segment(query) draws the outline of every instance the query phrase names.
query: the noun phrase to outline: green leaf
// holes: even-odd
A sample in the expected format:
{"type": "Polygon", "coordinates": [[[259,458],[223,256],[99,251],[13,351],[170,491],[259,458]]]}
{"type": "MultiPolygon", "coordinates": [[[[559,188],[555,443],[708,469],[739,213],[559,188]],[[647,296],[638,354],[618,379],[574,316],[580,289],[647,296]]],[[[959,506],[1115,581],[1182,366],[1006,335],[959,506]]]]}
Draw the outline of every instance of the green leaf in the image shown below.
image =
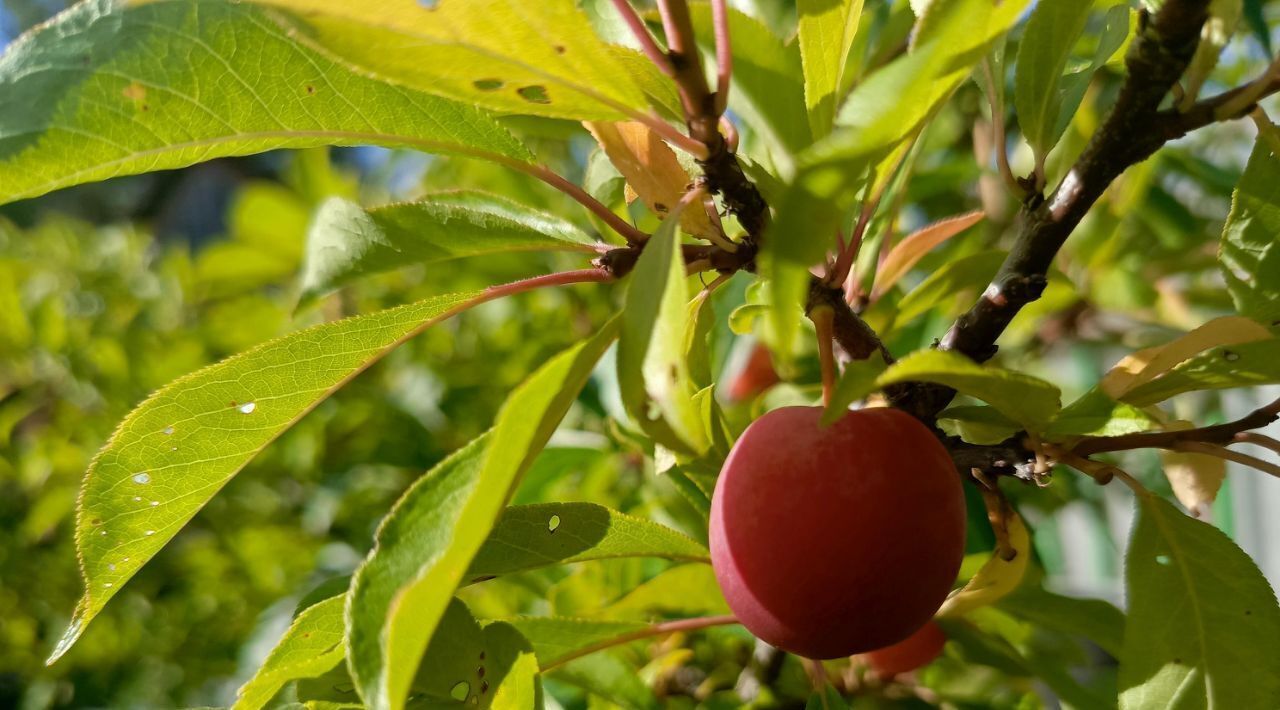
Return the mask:
{"type": "Polygon", "coordinates": [[[1280,339],[1273,338],[1211,349],[1183,362],[1164,374],[1127,392],[1121,400],[1139,407],[1146,407],[1185,392],[1234,388],[1280,383],[1280,339]]]}
{"type": "Polygon", "coordinates": [[[414,705],[421,707],[463,707],[532,709],[536,707],[534,700],[538,692],[538,667],[532,646],[513,626],[502,622],[490,623],[482,628],[462,601],[451,599],[423,655],[422,667],[413,680],[414,705]]]}
{"type": "Polygon", "coordinates": [[[853,360],[846,364],[823,414],[821,422],[824,426],[835,423],[845,414],[852,403],[864,397],[876,388],[875,382],[884,372],[888,366],[881,353],[877,352],[865,360],[853,360]]]}
{"type": "Polygon", "coordinates": [[[1096,387],[1062,409],[1044,433],[1046,438],[1053,440],[1069,436],[1115,436],[1161,428],[1160,422],[1139,408],[1113,399],[1096,387]]]}
{"type": "Polygon", "coordinates": [[[585,654],[595,647],[605,647],[620,644],[626,638],[648,629],[649,625],[641,622],[553,617],[518,617],[504,620],[519,631],[532,645],[540,665],[544,668],[560,665],[585,654]]]}
{"type": "Polygon", "coordinates": [[[433,263],[456,258],[517,251],[552,250],[594,252],[592,238],[566,220],[504,198],[473,192],[457,192],[434,195],[419,201],[394,204],[365,210],[355,203],[335,196],[320,205],[307,235],[307,252],[302,281],[304,302],[359,277],[416,264],[433,263]]]}
{"type": "Polygon", "coordinates": [[[614,653],[597,653],[573,661],[552,671],[552,678],[577,686],[593,694],[604,701],[591,704],[592,708],[602,707],[607,708],[619,707],[629,710],[658,710],[666,706],[659,702],[654,693],[640,677],[634,666],[614,653]]]}
{"type": "Polygon", "coordinates": [[[649,556],[688,561],[709,562],[708,552],[703,546],[683,534],[654,522],[621,513],[593,503],[549,503],[508,507],[473,560],[468,574],[470,578],[495,576],[560,564],[611,558],[649,556]]]}
{"type": "Polygon", "coordinates": [[[1164,499],[1146,493],[1139,495],[1137,517],[1126,560],[1126,580],[1129,614],[1119,666],[1120,708],[1176,707],[1180,708],[1271,707],[1280,695],[1280,675],[1260,670],[1273,667],[1280,654],[1280,610],[1273,591],[1253,561],[1217,528],[1184,515],[1164,499]]]}
{"type": "Polygon", "coordinates": [[[297,679],[318,677],[338,665],[345,655],[343,640],[345,630],[344,613],[345,596],[340,595],[320,602],[304,610],[296,619],[270,653],[253,677],[239,689],[233,710],[254,710],[264,707],[286,683],[297,679]]]}
{"type": "Polygon", "coordinates": [[[707,449],[707,433],[702,429],[700,413],[694,397],[699,389],[694,382],[687,357],[687,333],[691,332],[688,288],[684,264],[675,232],[680,209],[671,212],[648,242],[633,271],[627,292],[617,359],[617,373],[623,403],[635,421],[661,445],[684,454],[698,454],[707,449]]]}
{"type": "MultiPolygon", "coordinates": [[[[762,22],[730,6],[728,13],[733,65],[728,106],[754,131],[761,133],[764,145],[777,146],[782,149],[769,155],[777,162],[790,165],[793,156],[811,144],[813,140],[806,117],[801,53],[797,44],[785,44],[762,22]]],[[[712,17],[708,3],[697,3],[689,7],[700,44],[709,49],[714,43],[712,17]]]]}
{"type": "Polygon", "coordinates": [[[1058,138],[1056,128],[1061,105],[1060,82],[1073,48],[1084,30],[1093,6],[1093,1],[1071,0],[1039,0],[1031,14],[1018,48],[1015,71],[1013,99],[1020,129],[1041,163],[1058,138]]]}
{"type": "Polygon", "coordinates": [[[822,689],[811,694],[806,703],[805,710],[848,710],[850,706],[832,685],[824,683],[822,689]]]}
{"type": "Polygon", "coordinates": [[[814,136],[820,138],[830,133],[839,99],[838,90],[844,83],[842,76],[848,55],[858,28],[863,5],[863,0],[798,0],[798,42],[802,58],[805,82],[805,100],[811,129],[814,136]]]}
{"type": "Polygon", "coordinates": [[[998,38],[1016,21],[1030,0],[1007,0],[998,4],[985,0],[935,0],[917,29],[913,50],[871,75],[854,90],[838,112],[836,131],[804,152],[795,180],[776,206],[778,213],[771,232],[786,238],[768,239],[764,246],[765,264],[777,261],[769,275],[777,279],[775,304],[793,301],[803,296],[803,287],[795,276],[779,279],[780,272],[805,269],[820,260],[833,243],[834,233],[870,171],[879,185],[891,178],[891,168],[908,144],[998,38]]]}
{"type": "Polygon", "coordinates": [[[464,581],[467,570],[492,529],[521,476],[545,444],[587,380],[593,367],[616,336],[616,318],[590,339],[552,358],[512,393],[500,411],[493,429],[451,456],[417,481],[402,497],[379,528],[375,546],[353,580],[349,614],[348,661],[362,698],[372,708],[402,708],[423,652],[455,589],[464,581]]]}
{"type": "Polygon", "coordinates": [[[1120,656],[1125,623],[1125,615],[1112,604],[1102,600],[1074,598],[1055,594],[1037,586],[1024,585],[995,603],[997,607],[1017,617],[1042,627],[1063,633],[1087,638],[1115,658],[1120,656]]]}
{"type": "Polygon", "coordinates": [[[63,187],[128,174],[180,167],[222,156],[245,155],[280,148],[369,144],[492,157],[508,162],[532,162],[533,155],[485,113],[451,101],[388,85],[360,74],[290,37],[293,28],[277,15],[244,4],[198,0],[167,0],[131,6],[120,0],[88,0],[12,44],[0,59],[0,203],[35,196],[63,187]]]}
{"type": "Polygon", "coordinates": [[[1060,393],[1057,387],[1041,379],[989,365],[980,365],[957,353],[935,350],[921,350],[913,353],[893,364],[873,381],[865,382],[860,390],[847,392],[843,395],[858,400],[874,391],[895,383],[918,381],[945,385],[965,394],[982,400],[1032,432],[1042,431],[1060,409],[1060,393]]]}
{"type": "Polygon", "coordinates": [[[656,614],[683,617],[727,614],[731,613],[721,593],[712,568],[707,565],[682,565],[667,570],[638,586],[601,613],[610,617],[630,617],[648,619],[656,614]]]}
{"type": "Polygon", "coordinates": [[[930,275],[901,299],[891,311],[888,302],[881,309],[872,309],[876,316],[869,313],[868,318],[879,318],[879,313],[886,312],[895,324],[905,324],[963,292],[985,287],[997,273],[1006,256],[1006,252],[994,250],[970,255],[949,261],[930,275]]]}
{"type": "Polygon", "coordinates": [[[952,406],[938,415],[938,426],[950,435],[959,436],[968,443],[983,445],[993,445],[1004,441],[1018,432],[1022,427],[992,407],[979,405],[952,406]]]}
{"type": "Polygon", "coordinates": [[[334,0],[252,0],[296,12],[310,32],[311,39],[345,61],[406,86],[505,113],[594,120],[619,120],[637,115],[649,106],[644,92],[608,45],[599,39],[574,0],[541,0],[535,4],[518,0],[471,2],[464,0],[437,0],[426,7],[418,0],[383,0],[373,4],[334,0]]]}
{"type": "Polygon", "coordinates": [[[1235,189],[1231,210],[1223,230],[1219,255],[1220,265],[1230,293],[1240,313],[1265,323],[1272,323],[1280,319],[1280,247],[1276,235],[1280,233],[1280,158],[1276,155],[1270,142],[1261,136],[1256,142],[1244,173],[1235,189]]]}
{"type": "Polygon", "coordinates": [[[86,589],[69,627],[50,658],[50,663],[65,653],[111,597],[235,475],[267,445],[333,392],[396,346],[435,323],[489,298],[483,291],[436,297],[406,306],[313,327],[264,344],[168,384],[137,407],[123,421],[90,466],[82,485],[75,535],[86,589]]]}

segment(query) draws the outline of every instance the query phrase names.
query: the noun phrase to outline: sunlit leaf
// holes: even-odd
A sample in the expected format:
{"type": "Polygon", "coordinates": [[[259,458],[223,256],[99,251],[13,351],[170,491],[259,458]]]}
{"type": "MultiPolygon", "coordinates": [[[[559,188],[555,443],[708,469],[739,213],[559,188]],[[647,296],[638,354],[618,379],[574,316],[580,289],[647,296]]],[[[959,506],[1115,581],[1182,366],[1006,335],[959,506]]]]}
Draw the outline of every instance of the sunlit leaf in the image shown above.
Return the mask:
{"type": "Polygon", "coordinates": [[[382,0],[374,4],[334,0],[253,0],[257,3],[289,9],[304,21],[311,40],[347,62],[407,86],[501,112],[596,120],[620,120],[647,108],[646,96],[614,52],[596,36],[589,22],[573,0],[541,0],[536,3],[508,0],[473,2],[462,0],[437,0],[425,5],[417,0],[382,0]]]}
{"type": "Polygon", "coordinates": [[[110,598],[236,474],[266,446],[338,388],[402,342],[433,324],[488,298],[484,293],[465,293],[432,298],[406,306],[310,328],[264,344],[175,381],[153,395],[127,416],[91,465],[83,482],[76,528],[76,539],[86,588],[68,630],[52,654],[51,662],[67,651],[110,598]]]}
{"type": "Polygon", "coordinates": [[[360,74],[295,40],[282,17],[245,4],[196,0],[164,0],[131,7],[121,0],[88,0],[10,45],[0,60],[0,203],[35,196],[63,187],[117,176],[184,166],[222,156],[245,155],[278,148],[370,144],[474,155],[498,156],[507,161],[531,162],[531,154],[492,119],[474,108],[418,92],[389,86],[360,74]],[[405,116],[430,117],[407,122],[405,116]]]}
{"type": "Polygon", "coordinates": [[[1075,0],[1039,0],[1031,13],[1020,42],[1016,61],[1013,99],[1019,127],[1036,154],[1041,162],[1058,139],[1056,128],[1062,100],[1059,85],[1073,47],[1085,28],[1094,3],[1075,0]]]}
{"type": "Polygon", "coordinates": [[[963,232],[984,218],[986,213],[977,211],[941,220],[918,230],[896,244],[880,264],[875,276],[875,293],[882,293],[892,288],[917,263],[932,250],[950,238],[963,232]]]}
{"type": "Polygon", "coordinates": [[[1272,338],[1270,331],[1250,319],[1236,316],[1224,316],[1210,321],[1186,334],[1166,344],[1140,350],[1122,359],[1101,379],[1100,388],[1104,393],[1114,398],[1127,400],[1130,392],[1156,379],[1187,360],[1216,346],[1231,346],[1272,338]]]}
{"type": "Polygon", "coordinates": [[[810,128],[816,139],[825,136],[831,129],[839,99],[838,90],[844,84],[842,77],[848,55],[858,28],[863,6],[863,0],[799,0],[797,4],[798,24],[798,38],[805,78],[805,104],[808,110],[810,128]]]}
{"type": "Polygon", "coordinates": [[[1015,555],[1010,560],[1003,559],[998,550],[961,589],[952,593],[937,612],[940,617],[960,616],[982,607],[991,605],[1017,588],[1026,572],[1032,551],[1029,532],[1021,518],[1016,512],[1010,511],[1006,517],[1010,548],[1015,555]]]}
{"type": "Polygon", "coordinates": [[[336,596],[322,601],[304,610],[294,621],[251,679],[239,689],[233,710],[253,710],[264,707],[286,683],[297,679],[320,676],[339,664],[345,656],[343,641],[345,630],[344,612],[345,596],[336,596]]]}
{"type": "Polygon", "coordinates": [[[1194,391],[1224,389],[1280,383],[1280,339],[1272,338],[1242,344],[1213,348],[1183,362],[1161,376],[1131,390],[1122,397],[1123,401],[1142,407],[1155,404],[1182,393],[1194,391]]]}
{"type": "Polygon", "coordinates": [[[566,220],[505,198],[470,192],[437,194],[414,202],[398,203],[366,210],[355,203],[335,196],[323,203],[312,220],[307,237],[307,251],[302,280],[304,302],[356,278],[415,264],[431,263],[457,258],[516,251],[579,251],[594,254],[592,238],[566,220]]]}
{"type": "Polygon", "coordinates": [[[1125,709],[1160,707],[1208,708],[1221,707],[1269,707],[1280,694],[1280,675],[1258,670],[1272,667],[1280,652],[1280,607],[1270,586],[1253,561],[1217,528],[1184,515],[1163,499],[1146,493],[1139,495],[1137,518],[1126,559],[1126,583],[1129,614],[1119,668],[1120,706],[1125,709]]]}
{"type": "Polygon", "coordinates": [[[442,614],[504,508],[518,480],[544,446],[618,331],[615,319],[592,338],[556,356],[527,379],[506,401],[491,432],[461,449],[417,481],[398,502],[379,528],[375,546],[353,580],[349,614],[348,661],[362,698],[373,707],[403,708],[419,660],[442,614]]]}
{"type": "Polygon", "coordinates": [[[667,570],[632,590],[619,600],[602,611],[603,615],[610,617],[627,617],[647,619],[656,614],[676,616],[720,615],[730,613],[711,568],[707,565],[681,565],[667,570]]]}
{"type": "MultiPolygon", "coordinates": [[[[654,214],[663,217],[675,208],[692,183],[692,178],[678,160],[673,150],[648,126],[635,122],[608,123],[604,122],[587,122],[587,127],[634,192],[654,214]]],[[[680,213],[679,222],[682,229],[691,234],[704,237],[716,233],[707,213],[699,204],[680,213]]]]}
{"type": "MultiPolygon", "coordinates": [[[[1178,501],[1189,510],[1198,515],[1203,515],[1216,497],[1226,476],[1226,461],[1219,457],[1206,454],[1164,450],[1160,451],[1161,467],[1178,501]]],[[[1192,426],[1189,422],[1183,422],[1181,428],[1188,428],[1192,426]]]]}
{"type": "Polygon", "coordinates": [[[1045,436],[1051,439],[1070,436],[1116,436],[1159,428],[1160,422],[1151,415],[1139,408],[1113,399],[1099,388],[1094,388],[1070,404],[1064,407],[1045,432],[1045,436]]]}

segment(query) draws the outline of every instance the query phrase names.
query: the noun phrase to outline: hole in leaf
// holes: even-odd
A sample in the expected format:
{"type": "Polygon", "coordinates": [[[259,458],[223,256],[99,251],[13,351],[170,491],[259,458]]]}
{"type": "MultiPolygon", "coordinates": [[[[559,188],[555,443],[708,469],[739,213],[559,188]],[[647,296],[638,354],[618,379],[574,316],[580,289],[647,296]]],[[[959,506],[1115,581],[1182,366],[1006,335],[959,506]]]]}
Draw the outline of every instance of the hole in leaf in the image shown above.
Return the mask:
{"type": "Polygon", "coordinates": [[[242,414],[249,414],[255,411],[256,407],[256,403],[250,402],[239,406],[238,409],[242,414]]]}
{"type": "Polygon", "coordinates": [[[470,693],[470,684],[466,681],[459,681],[450,689],[450,696],[457,701],[465,701],[470,693]]]}
{"type": "Polygon", "coordinates": [[[146,530],[144,534],[147,536],[151,536],[155,534],[156,531],[152,530],[146,530]]]}
{"type": "Polygon", "coordinates": [[[553,533],[557,530],[561,523],[561,518],[557,515],[552,515],[548,522],[548,531],[553,533]]]}
{"type": "Polygon", "coordinates": [[[1155,559],[1156,562],[1161,565],[1167,566],[1171,564],[1171,558],[1167,555],[1157,555],[1155,559]]]}
{"type": "Polygon", "coordinates": [[[485,667],[482,665],[477,668],[477,675],[479,678],[483,678],[485,674],[485,667]]]}
{"type": "Polygon", "coordinates": [[[499,79],[488,78],[490,79],[478,79],[473,82],[473,86],[480,91],[495,91],[502,88],[506,83],[499,79]]]}
{"type": "Polygon", "coordinates": [[[161,432],[166,435],[171,435],[174,433],[175,429],[173,425],[165,427],[161,432]]]}
{"type": "Polygon", "coordinates": [[[1234,362],[1240,360],[1240,355],[1233,351],[1227,350],[1223,350],[1223,358],[1229,362],[1234,362]]]}
{"type": "Polygon", "coordinates": [[[135,474],[132,478],[133,481],[138,484],[146,484],[150,482],[151,478],[147,472],[142,472],[135,474]]]}
{"type": "Polygon", "coordinates": [[[480,694],[486,694],[489,687],[488,681],[482,681],[480,687],[480,694]]]}
{"type": "Polygon", "coordinates": [[[550,104],[551,100],[545,87],[540,85],[532,85],[530,86],[520,87],[517,91],[518,96],[531,103],[542,104],[550,104]]]}
{"type": "Polygon", "coordinates": [[[316,90],[314,86],[312,85],[307,85],[305,88],[306,92],[309,96],[314,94],[316,90]]]}

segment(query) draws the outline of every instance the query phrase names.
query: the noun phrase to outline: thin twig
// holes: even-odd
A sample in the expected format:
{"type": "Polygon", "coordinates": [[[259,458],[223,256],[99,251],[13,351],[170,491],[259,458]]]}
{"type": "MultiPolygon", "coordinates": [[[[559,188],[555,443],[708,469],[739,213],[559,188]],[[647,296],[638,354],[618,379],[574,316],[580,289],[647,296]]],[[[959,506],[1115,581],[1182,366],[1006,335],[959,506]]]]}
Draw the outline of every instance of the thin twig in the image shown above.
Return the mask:
{"type": "Polygon", "coordinates": [[[539,179],[567,195],[595,214],[630,244],[642,243],[650,236],[623,219],[580,187],[543,165],[510,160],[504,161],[507,165],[539,179]]]}
{"type": "Polygon", "coordinates": [[[1243,443],[1255,445],[1269,450],[1280,455],[1280,441],[1268,436],[1254,432],[1241,432],[1236,434],[1231,443],[1243,443]]]}
{"type": "Polygon", "coordinates": [[[1246,454],[1226,448],[1220,445],[1198,442],[1180,442],[1170,448],[1178,451],[1208,455],[1244,465],[1280,478],[1280,465],[1246,454]]]}
{"type": "Polygon", "coordinates": [[[486,300],[517,294],[541,287],[612,281],[614,277],[605,270],[597,268],[584,269],[560,272],[524,279],[513,282],[488,287],[484,291],[486,300]]]}
{"type": "Polygon", "coordinates": [[[725,0],[711,0],[711,6],[713,18],[717,67],[717,83],[715,99],[715,115],[718,117],[723,115],[727,106],[732,70],[732,49],[727,9],[725,0]]]}
{"type": "Polygon", "coordinates": [[[540,670],[545,673],[576,659],[620,645],[647,638],[678,632],[697,630],[718,626],[737,624],[738,620],[733,615],[723,615],[676,620],[656,624],[592,644],[551,660],[544,664],[540,670]]]}
{"type": "Polygon", "coordinates": [[[656,43],[653,37],[644,23],[628,0],[613,0],[613,5],[641,46],[643,52],[662,72],[668,76],[674,77],[675,72],[666,54],[656,43]]]}
{"type": "Polygon", "coordinates": [[[1215,116],[1220,120],[1234,118],[1246,112],[1268,93],[1269,89],[1276,80],[1280,78],[1280,56],[1276,56],[1262,75],[1256,79],[1244,85],[1243,90],[1220,105],[1215,112],[1215,116]]]}
{"type": "Polygon", "coordinates": [[[1216,425],[1190,429],[1139,433],[1106,437],[1083,437],[1070,449],[1073,454],[1086,457],[1091,454],[1146,448],[1176,449],[1179,444],[1187,442],[1198,442],[1216,444],[1229,444],[1240,432],[1264,427],[1280,418],[1280,398],[1241,418],[1234,421],[1216,425]]]}
{"type": "MultiPolygon", "coordinates": [[[[1025,195],[1025,191],[1019,183],[1013,174],[1008,161],[1007,140],[1004,121],[1004,112],[1002,108],[997,106],[993,94],[988,101],[991,114],[993,147],[999,172],[1010,192],[1020,198],[1025,195]]],[[[989,85],[993,87],[996,79],[989,56],[982,61],[982,69],[989,85]]],[[[999,80],[1003,82],[1004,78],[1000,76],[999,80]]]]}

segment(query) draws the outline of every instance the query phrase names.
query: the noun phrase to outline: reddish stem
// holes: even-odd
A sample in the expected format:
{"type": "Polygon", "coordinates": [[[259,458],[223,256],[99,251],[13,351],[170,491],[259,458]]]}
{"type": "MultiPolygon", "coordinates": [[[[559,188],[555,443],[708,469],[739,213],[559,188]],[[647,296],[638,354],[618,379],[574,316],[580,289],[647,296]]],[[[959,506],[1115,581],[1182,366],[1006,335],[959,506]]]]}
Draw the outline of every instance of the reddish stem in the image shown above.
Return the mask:
{"type": "Polygon", "coordinates": [[[542,165],[512,160],[501,161],[509,166],[533,176],[562,192],[581,204],[599,217],[630,244],[643,243],[649,236],[623,219],[580,187],[546,167],[542,165]]]}
{"type": "Polygon", "coordinates": [[[834,311],[829,305],[820,305],[809,311],[809,317],[815,326],[820,363],[823,391],[823,400],[824,406],[830,406],[836,383],[836,367],[834,355],[834,311]]]}
{"type": "Polygon", "coordinates": [[[640,45],[646,56],[666,75],[674,77],[675,72],[666,54],[657,44],[642,20],[631,5],[629,0],[613,0],[613,5],[621,16],[640,45]]]}
{"type": "Polygon", "coordinates": [[[716,116],[722,116],[727,106],[732,70],[732,49],[727,8],[725,0],[712,0],[711,5],[713,19],[717,65],[717,84],[715,100],[715,110],[716,116]]]}
{"type": "Polygon", "coordinates": [[[614,278],[612,274],[600,268],[585,269],[560,272],[524,279],[486,288],[484,292],[485,301],[525,292],[542,287],[612,281],[614,278]]]}

